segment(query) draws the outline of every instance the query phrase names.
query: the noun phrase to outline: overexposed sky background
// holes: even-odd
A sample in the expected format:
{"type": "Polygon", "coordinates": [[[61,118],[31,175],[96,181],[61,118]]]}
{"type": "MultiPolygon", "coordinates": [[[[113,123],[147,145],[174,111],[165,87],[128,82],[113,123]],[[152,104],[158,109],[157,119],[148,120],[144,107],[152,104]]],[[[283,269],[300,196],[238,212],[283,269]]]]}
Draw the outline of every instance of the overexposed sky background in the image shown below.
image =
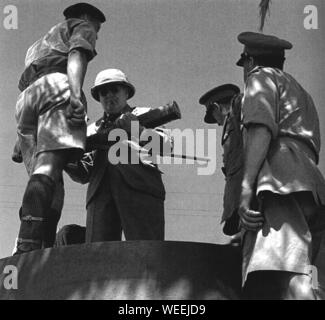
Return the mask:
{"type": "MultiPolygon", "coordinates": [[[[102,112],[99,104],[92,100],[89,90],[98,72],[106,68],[118,68],[123,70],[137,89],[135,97],[130,100],[130,106],[158,106],[175,99],[181,108],[183,118],[170,124],[169,128],[217,129],[217,151],[215,155],[218,168],[212,176],[197,176],[198,165],[163,165],[165,187],[167,191],[166,210],[166,240],[224,243],[230,239],[223,236],[219,223],[222,210],[222,196],[224,179],[220,170],[222,150],[220,146],[221,129],[203,123],[204,109],[198,103],[199,96],[216,85],[232,82],[243,88],[242,69],[234,65],[242,51],[242,45],[237,42],[237,35],[243,31],[258,31],[258,0],[98,0],[90,2],[100,8],[107,16],[108,22],[102,26],[96,48],[98,56],[90,63],[84,87],[88,100],[90,118],[95,121],[102,112]]],[[[16,136],[14,114],[16,100],[19,93],[17,86],[23,67],[26,51],[29,46],[63,18],[62,13],[65,7],[78,1],[54,0],[0,0],[0,21],[6,17],[2,10],[8,5],[15,5],[18,10],[18,30],[7,30],[0,24],[0,166],[0,258],[10,255],[19,229],[18,212],[28,178],[24,166],[11,162],[11,155],[16,136]]],[[[325,138],[325,54],[325,34],[324,27],[325,5],[323,0],[272,0],[271,16],[267,19],[264,32],[282,37],[292,42],[294,46],[292,50],[287,52],[287,61],[285,70],[293,75],[313,97],[319,113],[323,142],[325,138]],[[304,8],[308,5],[315,5],[318,10],[318,30],[305,30],[303,22],[305,17],[304,8]]],[[[66,177],[66,201],[59,227],[72,223],[85,225],[85,187],[72,182],[66,177]]],[[[321,172],[325,175],[325,153],[323,148],[320,159],[321,172]]]]}

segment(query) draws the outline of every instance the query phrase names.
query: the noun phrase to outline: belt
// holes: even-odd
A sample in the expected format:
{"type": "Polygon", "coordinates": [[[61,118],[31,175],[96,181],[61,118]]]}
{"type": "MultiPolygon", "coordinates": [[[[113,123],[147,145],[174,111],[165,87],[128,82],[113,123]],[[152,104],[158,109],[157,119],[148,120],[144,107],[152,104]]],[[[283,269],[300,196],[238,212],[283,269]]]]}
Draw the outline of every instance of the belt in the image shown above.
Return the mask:
{"type": "Polygon", "coordinates": [[[59,72],[60,73],[67,74],[67,72],[66,67],[58,66],[52,66],[48,67],[48,66],[41,68],[38,71],[34,65],[31,65],[25,70],[20,79],[19,84],[18,86],[21,91],[23,91],[37,80],[42,77],[48,74],[53,73],[59,72]]]}

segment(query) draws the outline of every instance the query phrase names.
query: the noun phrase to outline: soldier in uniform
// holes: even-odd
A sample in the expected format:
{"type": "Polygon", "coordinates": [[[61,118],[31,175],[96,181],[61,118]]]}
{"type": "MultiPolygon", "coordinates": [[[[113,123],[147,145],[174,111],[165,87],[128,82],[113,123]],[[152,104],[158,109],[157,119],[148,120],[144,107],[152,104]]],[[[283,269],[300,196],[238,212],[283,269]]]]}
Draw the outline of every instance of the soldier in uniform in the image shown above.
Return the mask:
{"type": "Polygon", "coordinates": [[[62,177],[62,170],[68,161],[79,158],[83,155],[86,139],[86,102],[82,87],[88,62],[96,56],[95,45],[98,32],[102,23],[106,20],[104,15],[98,8],[86,3],[79,3],[65,9],[63,13],[66,19],[52,28],[28,49],[25,61],[25,69],[19,81],[19,88],[21,92],[16,105],[16,116],[19,147],[30,178],[25,191],[20,211],[21,225],[18,238],[16,254],[18,254],[53,245],[58,217],[51,216],[51,206],[55,193],[56,185],[60,185],[62,177]],[[50,228],[51,236],[47,233],[50,228]]]}
{"type": "Polygon", "coordinates": [[[223,203],[223,213],[221,223],[225,221],[223,231],[226,235],[233,236],[239,232],[239,217],[237,213],[239,202],[239,197],[242,179],[243,157],[242,135],[241,128],[241,102],[242,96],[238,87],[232,84],[224,84],[213,89],[204,94],[198,102],[206,107],[206,113],[204,121],[209,124],[216,124],[223,127],[223,131],[221,143],[224,149],[223,158],[223,166],[222,170],[225,176],[226,181],[225,185],[223,203]]]}
{"type": "Polygon", "coordinates": [[[75,164],[70,164],[67,172],[73,180],[82,183],[89,183],[87,193],[86,205],[87,209],[86,242],[116,241],[121,240],[122,230],[126,240],[164,240],[164,209],[165,191],[161,176],[161,172],[153,162],[152,157],[140,156],[140,150],[143,156],[148,152],[144,148],[149,136],[157,138],[160,144],[158,154],[162,150],[172,150],[172,140],[167,130],[159,128],[147,129],[139,125],[138,137],[131,135],[131,124],[139,124],[136,116],[131,112],[135,110],[129,106],[128,101],[135,93],[135,89],[122,71],[117,69],[107,69],[98,74],[91,92],[94,99],[102,104],[104,115],[102,119],[89,128],[89,134],[105,132],[104,141],[108,140],[107,133],[114,129],[122,129],[128,135],[118,143],[120,154],[127,154],[126,163],[114,162],[108,155],[108,150],[99,149],[85,155],[84,159],[75,164]],[[132,159],[138,159],[137,163],[132,163],[132,159]]]}
{"type": "MultiPolygon", "coordinates": [[[[316,299],[321,291],[314,288],[311,273],[311,266],[321,251],[319,247],[320,236],[324,230],[325,181],[317,166],[319,160],[320,144],[319,118],[313,100],[306,90],[289,74],[283,71],[285,52],[293,47],[291,43],[273,36],[250,32],[243,32],[237,38],[245,47],[237,66],[243,67],[245,84],[242,106],[244,133],[244,169],[239,211],[242,230],[243,262],[243,284],[247,298],[284,299],[316,299]],[[255,196],[258,200],[258,206],[252,202],[255,196]]],[[[324,271],[319,267],[318,274],[320,280],[324,271]]]]}

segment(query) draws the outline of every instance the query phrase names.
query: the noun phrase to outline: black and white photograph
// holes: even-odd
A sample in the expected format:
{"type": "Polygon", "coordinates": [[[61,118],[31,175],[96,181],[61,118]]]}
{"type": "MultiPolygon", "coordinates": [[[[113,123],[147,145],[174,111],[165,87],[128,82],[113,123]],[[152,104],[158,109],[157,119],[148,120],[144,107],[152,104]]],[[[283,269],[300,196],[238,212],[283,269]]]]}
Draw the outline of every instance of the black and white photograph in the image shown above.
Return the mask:
{"type": "Polygon", "coordinates": [[[216,307],[208,302],[219,300],[325,300],[325,2],[321,0],[88,0],[0,0],[0,300],[104,300],[115,302],[110,313],[113,318],[163,318],[173,316],[204,318],[216,307]]]}

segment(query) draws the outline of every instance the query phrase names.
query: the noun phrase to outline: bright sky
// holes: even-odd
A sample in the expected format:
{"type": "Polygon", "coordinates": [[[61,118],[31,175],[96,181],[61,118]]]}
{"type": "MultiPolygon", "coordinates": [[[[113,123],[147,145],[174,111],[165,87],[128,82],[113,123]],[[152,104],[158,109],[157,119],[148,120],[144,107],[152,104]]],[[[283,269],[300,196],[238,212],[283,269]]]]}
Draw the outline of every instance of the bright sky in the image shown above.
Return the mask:
{"type": "MultiPolygon", "coordinates": [[[[88,100],[90,118],[95,121],[101,114],[100,106],[90,97],[89,90],[97,73],[103,69],[111,67],[123,69],[137,89],[136,96],[129,101],[131,106],[158,106],[175,99],[182,110],[183,119],[170,124],[170,128],[217,129],[216,173],[209,176],[197,176],[198,165],[166,165],[162,167],[167,194],[166,207],[166,239],[171,240],[224,243],[229,240],[222,235],[219,223],[222,210],[222,195],[224,180],[220,171],[222,151],[220,145],[221,129],[203,123],[204,110],[198,103],[199,97],[208,90],[220,84],[231,82],[243,87],[242,70],[234,65],[243,49],[237,41],[237,35],[243,31],[258,31],[258,0],[99,0],[90,2],[104,11],[109,20],[100,31],[97,47],[98,56],[89,66],[84,87],[88,100]]],[[[19,225],[18,212],[27,180],[24,166],[11,163],[11,153],[15,138],[14,108],[18,94],[17,84],[21,73],[27,48],[51,27],[62,20],[62,12],[65,7],[78,1],[54,0],[0,0],[0,20],[6,17],[3,11],[7,5],[15,5],[18,10],[18,30],[8,30],[0,23],[0,97],[0,151],[0,258],[10,255],[18,232],[19,225]]],[[[325,13],[325,5],[323,0],[272,0],[271,15],[267,20],[264,32],[282,37],[292,42],[294,47],[287,55],[286,71],[292,74],[313,97],[320,116],[322,139],[325,140],[325,111],[324,107],[325,95],[325,36],[323,20],[325,13]],[[304,25],[304,8],[308,5],[315,5],[318,10],[318,30],[305,30],[304,25]]],[[[66,178],[66,200],[60,226],[71,223],[85,225],[85,187],[72,182],[66,178]]],[[[323,149],[320,159],[320,168],[325,175],[325,154],[323,149]]]]}

